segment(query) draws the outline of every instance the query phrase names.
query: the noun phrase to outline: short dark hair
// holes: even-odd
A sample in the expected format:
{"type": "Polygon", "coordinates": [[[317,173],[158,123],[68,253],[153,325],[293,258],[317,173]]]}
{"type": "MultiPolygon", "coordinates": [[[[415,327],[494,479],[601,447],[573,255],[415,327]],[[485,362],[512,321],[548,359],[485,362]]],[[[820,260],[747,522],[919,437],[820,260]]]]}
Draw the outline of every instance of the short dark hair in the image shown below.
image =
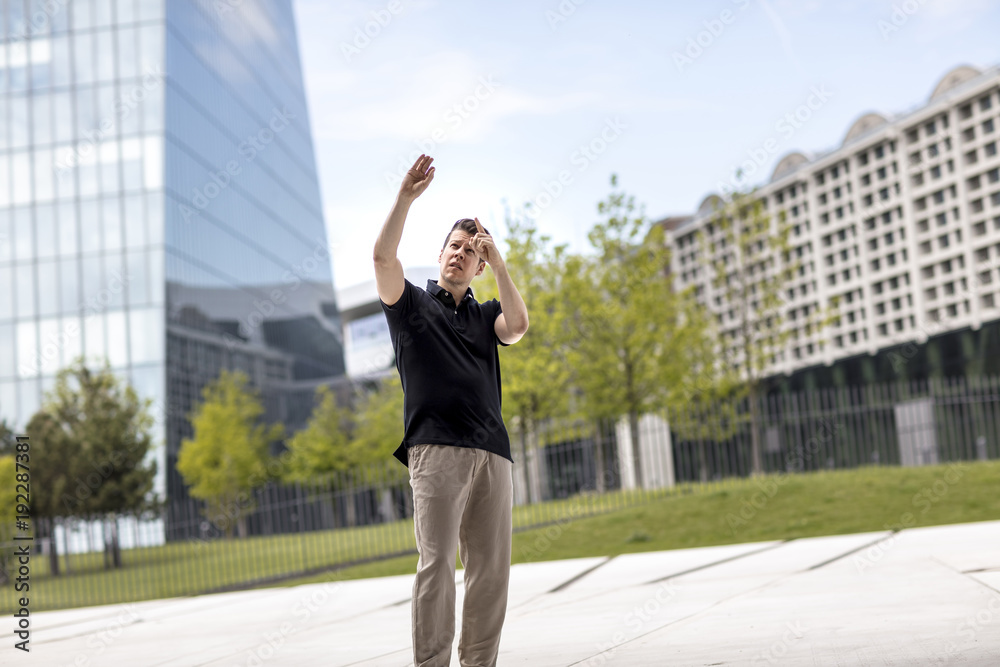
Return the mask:
{"type": "MultiPolygon", "coordinates": [[[[475,220],[470,218],[464,218],[455,222],[448,234],[442,246],[442,250],[446,247],[452,234],[457,228],[465,232],[471,236],[474,236],[478,231],[475,220]]],[[[483,227],[484,233],[489,234],[485,227],[483,227]]]]}

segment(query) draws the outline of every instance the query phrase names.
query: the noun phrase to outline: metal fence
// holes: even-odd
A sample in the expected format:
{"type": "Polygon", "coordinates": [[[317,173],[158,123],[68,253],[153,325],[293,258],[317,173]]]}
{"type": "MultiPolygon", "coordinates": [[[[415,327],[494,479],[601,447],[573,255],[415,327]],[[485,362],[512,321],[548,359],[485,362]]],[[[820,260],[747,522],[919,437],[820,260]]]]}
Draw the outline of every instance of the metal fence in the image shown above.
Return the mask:
{"type": "MultiPolygon", "coordinates": [[[[873,465],[909,466],[1000,458],[1000,377],[846,388],[770,396],[753,406],[746,400],[599,422],[549,422],[525,434],[511,427],[515,495],[514,528],[519,531],[608,512],[745,478],[754,473],[792,473],[873,465]]],[[[392,460],[302,484],[265,486],[212,513],[196,500],[169,503],[160,516],[120,516],[91,521],[66,520],[38,523],[31,559],[31,601],[33,610],[116,603],[245,588],[291,581],[345,567],[415,553],[410,489],[405,468],[392,460]],[[119,568],[109,545],[118,541],[119,568]]],[[[12,584],[18,573],[9,532],[0,536],[0,612],[12,611],[19,596],[12,584]]]]}

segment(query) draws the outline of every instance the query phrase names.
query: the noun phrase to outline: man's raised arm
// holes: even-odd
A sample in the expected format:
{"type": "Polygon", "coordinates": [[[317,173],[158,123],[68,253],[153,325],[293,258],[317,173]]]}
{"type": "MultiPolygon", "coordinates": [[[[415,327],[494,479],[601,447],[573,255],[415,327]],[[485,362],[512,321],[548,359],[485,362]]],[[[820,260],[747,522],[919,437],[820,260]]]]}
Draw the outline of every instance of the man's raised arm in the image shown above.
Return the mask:
{"type": "Polygon", "coordinates": [[[435,170],[431,165],[433,158],[422,154],[405,175],[393,206],[376,241],[373,256],[375,268],[377,288],[380,299],[389,306],[394,305],[402,295],[405,286],[403,268],[397,256],[397,252],[407,214],[411,204],[428,186],[433,179],[435,170]]]}

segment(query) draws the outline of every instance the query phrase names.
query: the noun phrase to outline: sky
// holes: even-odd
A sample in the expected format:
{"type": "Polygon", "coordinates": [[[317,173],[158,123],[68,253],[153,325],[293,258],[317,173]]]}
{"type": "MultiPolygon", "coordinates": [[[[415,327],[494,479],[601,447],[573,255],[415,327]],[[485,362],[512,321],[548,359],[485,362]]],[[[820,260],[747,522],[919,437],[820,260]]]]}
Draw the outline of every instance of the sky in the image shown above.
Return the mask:
{"type": "Polygon", "coordinates": [[[452,222],[463,217],[478,217],[504,248],[505,212],[533,201],[538,231],[575,252],[588,252],[587,233],[600,218],[596,205],[611,193],[610,176],[616,173],[620,189],[636,197],[650,220],[693,212],[706,195],[732,185],[742,164],[748,186],[766,182],[778,161],[788,152],[821,153],[839,146],[853,121],[870,111],[899,116],[924,105],[940,78],[963,63],[982,69],[1000,64],[1000,2],[988,0],[716,0],[695,3],[588,0],[514,0],[503,3],[475,3],[452,0],[294,0],[312,132],[337,290],[374,279],[372,249],[406,170],[422,152],[434,157],[435,180],[410,209],[398,254],[404,267],[433,266],[452,222]]]}

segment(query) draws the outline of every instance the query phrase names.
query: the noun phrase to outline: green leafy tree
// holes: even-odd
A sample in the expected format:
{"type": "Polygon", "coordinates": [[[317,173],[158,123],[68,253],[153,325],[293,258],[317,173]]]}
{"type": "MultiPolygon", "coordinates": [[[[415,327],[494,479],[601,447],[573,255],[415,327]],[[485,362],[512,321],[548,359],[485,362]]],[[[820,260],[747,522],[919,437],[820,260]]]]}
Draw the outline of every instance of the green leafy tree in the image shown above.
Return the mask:
{"type": "MultiPolygon", "coordinates": [[[[575,384],[582,393],[582,404],[586,414],[595,419],[614,419],[626,414],[630,425],[630,443],[637,483],[642,483],[643,475],[639,447],[639,418],[643,413],[655,411],[680,400],[688,371],[685,348],[691,340],[704,335],[700,319],[692,316],[698,312],[689,295],[674,292],[669,273],[669,252],[664,240],[664,229],[658,225],[650,226],[634,198],[622,192],[613,192],[597,206],[604,219],[588,235],[596,254],[569,258],[563,280],[563,300],[576,306],[566,332],[570,353],[570,366],[575,372],[575,384]]],[[[617,187],[617,177],[611,176],[611,187],[617,187]]]]}
{"type": "MultiPolygon", "coordinates": [[[[389,376],[376,382],[372,389],[360,389],[356,400],[356,409],[353,417],[354,427],[350,448],[352,459],[359,464],[380,462],[384,462],[391,459],[393,453],[403,439],[404,431],[404,397],[399,375],[394,373],[389,376]]],[[[398,464],[391,469],[404,473],[398,464]]]]}
{"type": "Polygon", "coordinates": [[[349,446],[350,412],[338,404],[336,394],[328,386],[319,386],[316,391],[316,404],[306,428],[299,431],[287,442],[288,452],[282,475],[283,480],[291,482],[303,482],[331,473],[346,470],[356,463],[349,446]]]}
{"type": "MultiPolygon", "coordinates": [[[[30,421],[27,430],[32,443],[33,460],[42,476],[51,477],[44,484],[44,490],[34,501],[36,513],[49,519],[74,517],[105,521],[108,537],[105,546],[105,567],[122,567],[117,529],[117,515],[121,513],[140,514],[157,507],[151,492],[157,464],[147,458],[152,449],[151,431],[153,420],[149,413],[150,399],[140,399],[132,387],[115,376],[107,363],[99,370],[88,369],[80,358],[58,373],[54,388],[48,393],[41,409],[30,421]]],[[[41,490],[43,479],[34,488],[41,490]]]]}
{"type": "Polygon", "coordinates": [[[745,392],[749,399],[749,413],[751,429],[751,471],[760,475],[764,470],[760,438],[760,412],[764,380],[784,352],[789,341],[800,336],[810,337],[829,324],[836,309],[836,301],[828,308],[815,307],[795,326],[789,326],[785,316],[786,294],[802,267],[793,254],[791,227],[782,210],[776,217],[768,213],[761,198],[752,192],[734,192],[718,209],[708,228],[709,232],[699,237],[703,256],[710,258],[713,274],[713,288],[720,293],[729,312],[718,316],[720,322],[729,321],[720,336],[721,353],[729,367],[736,370],[745,385],[745,392]]]}
{"type": "Polygon", "coordinates": [[[13,455],[1,455],[0,460],[0,479],[5,480],[0,486],[0,585],[6,585],[11,579],[10,575],[15,551],[12,540],[14,533],[14,525],[16,513],[16,484],[6,481],[15,479],[15,459],[13,455]]]}
{"type": "Polygon", "coordinates": [[[190,417],[195,437],[183,441],[177,458],[177,468],[190,488],[191,495],[206,502],[206,514],[216,525],[225,530],[227,537],[232,537],[234,522],[239,538],[246,536],[246,517],[256,507],[252,492],[270,479],[267,467],[270,457],[270,443],[283,437],[284,427],[280,424],[267,425],[260,422],[264,409],[257,391],[248,386],[248,378],[244,373],[223,370],[217,379],[203,388],[201,402],[190,417]]]}
{"type": "MultiPolygon", "coordinates": [[[[506,217],[507,234],[504,260],[527,307],[531,323],[529,331],[517,344],[501,348],[502,408],[506,425],[515,425],[519,436],[525,486],[528,493],[528,502],[533,502],[528,462],[528,441],[532,433],[537,435],[539,422],[569,413],[569,393],[571,376],[563,341],[563,322],[567,312],[560,285],[566,255],[564,246],[548,249],[550,237],[541,235],[528,215],[513,216],[509,211],[506,217]]],[[[483,301],[499,297],[493,272],[487,267],[483,275],[476,279],[474,291],[478,300],[483,301]]]]}
{"type": "Polygon", "coordinates": [[[49,412],[43,409],[35,413],[24,429],[31,443],[30,464],[32,468],[31,506],[33,522],[39,527],[38,536],[40,540],[48,540],[50,571],[53,576],[59,576],[61,572],[54,527],[59,523],[65,523],[75,518],[82,518],[89,513],[78,499],[72,488],[80,484],[81,495],[90,491],[85,482],[78,481],[84,460],[73,440],[70,426],[62,423],[49,412]]]}
{"type": "Polygon", "coordinates": [[[14,453],[16,441],[16,436],[13,430],[7,420],[4,418],[0,420],[0,456],[6,455],[14,453]]]}

